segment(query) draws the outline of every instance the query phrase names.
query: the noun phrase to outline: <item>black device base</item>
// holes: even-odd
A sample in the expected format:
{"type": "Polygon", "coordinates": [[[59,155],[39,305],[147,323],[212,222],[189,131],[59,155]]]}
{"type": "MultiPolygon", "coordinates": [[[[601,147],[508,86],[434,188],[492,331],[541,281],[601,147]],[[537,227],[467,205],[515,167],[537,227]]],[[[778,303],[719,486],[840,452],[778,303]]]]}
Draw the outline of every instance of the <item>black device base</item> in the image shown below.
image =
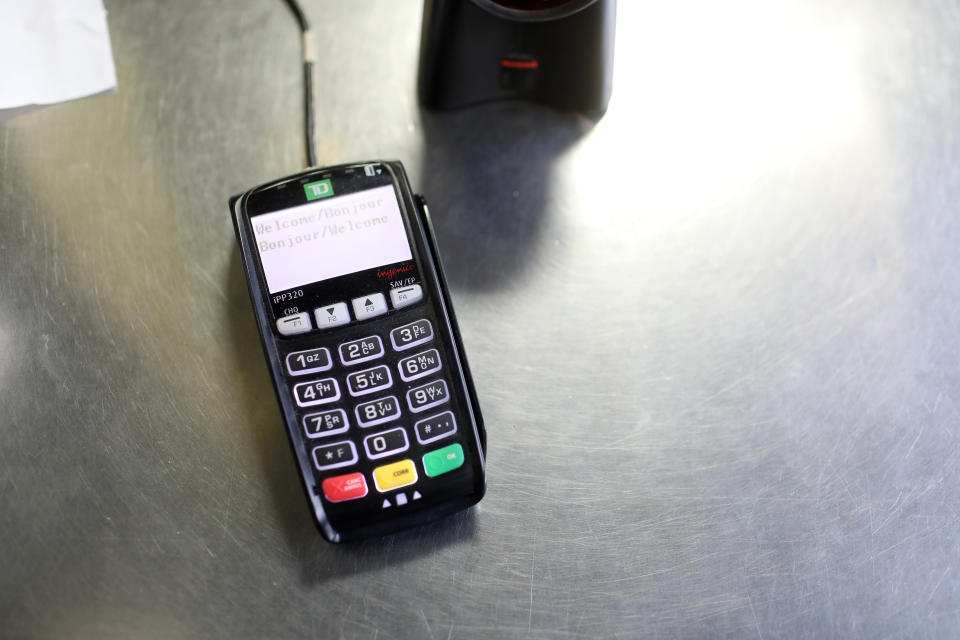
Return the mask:
{"type": "Polygon", "coordinates": [[[568,1],[539,3],[495,0],[425,0],[423,16],[419,70],[419,93],[421,104],[431,108],[460,107],[490,100],[514,98],[528,99],[566,110],[581,111],[592,117],[601,117],[606,110],[611,91],[616,7],[616,0],[568,1]]]}

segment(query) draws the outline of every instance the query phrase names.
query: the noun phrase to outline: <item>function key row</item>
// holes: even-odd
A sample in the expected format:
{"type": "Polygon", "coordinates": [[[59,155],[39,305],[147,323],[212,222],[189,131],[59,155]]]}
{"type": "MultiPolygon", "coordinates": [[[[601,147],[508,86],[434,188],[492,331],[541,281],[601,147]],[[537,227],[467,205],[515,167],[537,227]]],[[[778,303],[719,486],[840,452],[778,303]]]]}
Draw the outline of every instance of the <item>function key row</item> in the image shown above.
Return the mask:
{"type": "MultiPolygon", "coordinates": [[[[325,346],[289,353],[286,358],[286,368],[290,375],[297,376],[326,371],[334,367],[330,352],[325,346]]],[[[385,353],[383,342],[377,334],[341,343],[337,350],[341,363],[345,366],[351,366],[383,357],[385,353]]],[[[394,351],[403,351],[430,341],[434,335],[432,325],[429,320],[422,319],[394,329],[390,333],[390,338],[394,351]]],[[[439,356],[422,359],[429,354],[425,352],[414,357],[418,360],[408,367],[410,375],[417,377],[430,373],[430,366],[439,360],[439,356]]],[[[404,380],[416,379],[404,377],[404,380]]]]}
{"type": "MultiPolygon", "coordinates": [[[[351,299],[351,305],[355,319],[360,321],[376,317],[387,313],[388,307],[384,294],[377,292],[351,299]]],[[[350,316],[346,302],[338,302],[314,309],[313,314],[317,329],[327,329],[341,326],[350,323],[350,316]]],[[[285,316],[276,320],[277,331],[282,335],[291,336],[306,333],[314,329],[310,312],[306,311],[285,316]]],[[[422,287],[418,283],[404,287],[392,289],[389,292],[393,309],[400,309],[420,301],[423,297],[422,287]]]]}
{"type": "MultiPolygon", "coordinates": [[[[384,493],[416,484],[419,479],[417,467],[414,461],[408,458],[374,468],[372,475],[374,484],[378,492],[384,493]]],[[[320,483],[326,500],[334,503],[357,499],[367,496],[369,492],[365,475],[361,472],[355,472],[327,478],[320,483]]],[[[420,457],[425,476],[432,478],[456,470],[464,464],[465,458],[463,449],[460,444],[455,443],[429,452],[420,457]]],[[[408,501],[404,494],[398,494],[396,503],[399,507],[408,501]]],[[[349,445],[354,456],[356,452],[351,443],[343,442],[340,450],[346,451],[345,445],[349,445]]],[[[420,492],[414,492],[413,497],[414,501],[420,497],[420,492]]],[[[385,500],[384,507],[391,506],[389,501],[385,500]]]]}

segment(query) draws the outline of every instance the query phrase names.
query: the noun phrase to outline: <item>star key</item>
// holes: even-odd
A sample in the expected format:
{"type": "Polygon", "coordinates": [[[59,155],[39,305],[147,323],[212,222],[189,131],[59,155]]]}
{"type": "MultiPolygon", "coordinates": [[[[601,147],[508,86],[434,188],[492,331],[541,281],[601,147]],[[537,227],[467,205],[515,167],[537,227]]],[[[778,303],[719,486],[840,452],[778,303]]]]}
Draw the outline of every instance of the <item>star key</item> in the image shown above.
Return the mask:
{"type": "Polygon", "coordinates": [[[358,459],[356,447],[352,441],[343,441],[314,447],[311,453],[315,467],[319,470],[324,470],[348,466],[354,464],[358,459]]]}

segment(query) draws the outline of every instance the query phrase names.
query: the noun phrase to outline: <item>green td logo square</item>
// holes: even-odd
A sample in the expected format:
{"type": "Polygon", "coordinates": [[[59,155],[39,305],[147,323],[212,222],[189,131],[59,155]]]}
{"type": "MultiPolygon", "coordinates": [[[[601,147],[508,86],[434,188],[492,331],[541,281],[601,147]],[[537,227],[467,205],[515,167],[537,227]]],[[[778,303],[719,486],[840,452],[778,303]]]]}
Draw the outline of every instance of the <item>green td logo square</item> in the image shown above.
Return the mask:
{"type": "Polygon", "coordinates": [[[335,195],[329,178],[315,182],[309,183],[303,185],[304,190],[307,200],[310,201],[335,195]]]}

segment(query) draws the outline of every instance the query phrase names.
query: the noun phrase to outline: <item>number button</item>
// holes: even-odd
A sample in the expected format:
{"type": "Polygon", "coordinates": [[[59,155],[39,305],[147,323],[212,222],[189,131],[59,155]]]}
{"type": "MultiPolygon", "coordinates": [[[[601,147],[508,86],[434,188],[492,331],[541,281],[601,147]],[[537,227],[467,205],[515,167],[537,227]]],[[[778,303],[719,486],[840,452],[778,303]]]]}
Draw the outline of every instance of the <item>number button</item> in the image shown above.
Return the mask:
{"type": "Polygon", "coordinates": [[[433,337],[433,331],[431,323],[427,319],[422,319],[394,329],[389,333],[394,350],[399,351],[405,350],[430,341],[433,337]]]}
{"type": "Polygon", "coordinates": [[[340,359],[343,365],[347,366],[375,359],[381,357],[384,353],[384,348],[381,340],[379,336],[373,335],[341,344],[339,348],[340,359]]]}
{"type": "Polygon", "coordinates": [[[412,412],[417,413],[442,404],[449,400],[448,390],[445,381],[441,379],[414,388],[409,390],[406,395],[408,406],[412,412]]]}
{"type": "Polygon", "coordinates": [[[439,370],[441,367],[440,355],[436,349],[431,349],[426,351],[410,356],[399,361],[398,366],[402,380],[407,381],[418,379],[439,370]]]}
{"type": "Polygon", "coordinates": [[[350,441],[343,441],[313,448],[312,455],[315,465],[318,470],[324,470],[348,466],[358,461],[358,457],[354,443],[350,441]]]}
{"type": "Polygon", "coordinates": [[[332,366],[329,350],[323,347],[295,352],[286,355],[286,364],[289,374],[296,376],[329,370],[332,366]]]}
{"type": "Polygon", "coordinates": [[[403,428],[397,427],[397,428],[368,436],[364,440],[364,446],[368,458],[372,460],[382,458],[397,453],[405,451],[409,448],[409,444],[405,430],[403,428]]]}
{"type": "Polygon", "coordinates": [[[334,402],[340,398],[340,391],[336,380],[332,378],[301,383],[294,385],[293,389],[295,398],[297,405],[303,407],[319,405],[334,402]]]}
{"type": "Polygon", "coordinates": [[[303,426],[308,437],[311,438],[319,438],[344,433],[349,429],[349,423],[347,419],[346,412],[342,409],[334,409],[332,410],[309,414],[303,417],[303,426]]]}
{"type": "Polygon", "coordinates": [[[355,397],[370,394],[388,388],[392,385],[392,379],[389,368],[385,365],[381,365],[373,368],[353,373],[347,376],[347,383],[350,394],[355,397]]]}
{"type": "Polygon", "coordinates": [[[398,400],[395,396],[388,396],[357,405],[355,411],[358,423],[362,427],[368,427],[384,423],[394,419],[400,416],[401,410],[398,400]]]}
{"type": "Polygon", "coordinates": [[[453,413],[448,411],[443,413],[433,416],[417,422],[414,427],[417,439],[421,444],[425,444],[450,436],[456,432],[457,427],[453,413]]]}

